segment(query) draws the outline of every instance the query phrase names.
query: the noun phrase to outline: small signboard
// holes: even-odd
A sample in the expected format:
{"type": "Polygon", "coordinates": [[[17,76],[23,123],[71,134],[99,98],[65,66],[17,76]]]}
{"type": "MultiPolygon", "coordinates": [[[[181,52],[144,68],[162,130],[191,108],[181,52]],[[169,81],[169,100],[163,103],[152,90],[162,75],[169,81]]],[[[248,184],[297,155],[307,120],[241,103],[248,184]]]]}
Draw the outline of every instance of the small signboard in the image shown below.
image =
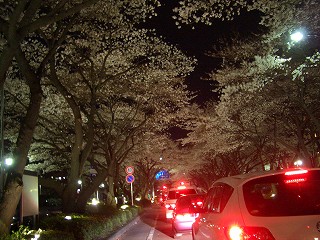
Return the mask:
{"type": "Polygon", "coordinates": [[[169,172],[165,170],[160,170],[162,171],[157,172],[156,177],[155,175],[156,180],[169,179],[170,177],[170,176],[169,172]]]}
{"type": "Polygon", "coordinates": [[[127,169],[125,170],[127,174],[131,174],[131,176],[134,172],[134,167],[133,166],[129,166],[125,168],[127,169]]]}
{"type": "Polygon", "coordinates": [[[39,194],[38,190],[39,186],[38,181],[38,177],[36,173],[29,171],[24,171],[23,180],[23,187],[21,199],[21,208],[22,206],[21,215],[22,217],[29,216],[34,216],[39,214],[39,194]]]}
{"type": "Polygon", "coordinates": [[[130,174],[129,173],[126,177],[126,182],[129,183],[133,183],[134,181],[134,176],[130,174]]]}

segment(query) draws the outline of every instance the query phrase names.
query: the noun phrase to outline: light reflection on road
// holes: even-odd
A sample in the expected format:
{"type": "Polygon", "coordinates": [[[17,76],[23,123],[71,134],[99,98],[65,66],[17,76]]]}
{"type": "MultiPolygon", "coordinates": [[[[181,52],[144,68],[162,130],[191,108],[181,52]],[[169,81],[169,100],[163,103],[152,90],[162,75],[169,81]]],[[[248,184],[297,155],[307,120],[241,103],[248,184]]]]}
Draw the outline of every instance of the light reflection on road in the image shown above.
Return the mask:
{"type": "MultiPolygon", "coordinates": [[[[158,206],[154,206],[151,208],[146,210],[140,217],[140,221],[131,228],[124,234],[123,234],[119,240],[172,240],[173,238],[171,226],[171,223],[166,221],[165,216],[165,211],[163,207],[158,206]]],[[[183,235],[178,238],[180,240],[192,240],[191,232],[183,235]]]]}

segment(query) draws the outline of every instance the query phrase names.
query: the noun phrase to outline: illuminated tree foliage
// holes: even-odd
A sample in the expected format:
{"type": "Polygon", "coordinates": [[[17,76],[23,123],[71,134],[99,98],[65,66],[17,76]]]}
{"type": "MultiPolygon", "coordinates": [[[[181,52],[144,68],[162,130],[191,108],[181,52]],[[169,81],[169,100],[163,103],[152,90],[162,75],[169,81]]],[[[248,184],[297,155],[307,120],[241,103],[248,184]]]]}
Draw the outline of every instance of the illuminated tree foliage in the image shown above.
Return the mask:
{"type": "MultiPolygon", "coordinates": [[[[70,39],[79,39],[87,33],[89,37],[91,25],[97,26],[104,21],[109,23],[105,26],[112,30],[113,26],[117,30],[119,26],[126,26],[129,32],[134,24],[153,14],[154,7],[158,4],[157,1],[99,1],[95,0],[79,1],[26,1],[5,1],[0,3],[1,13],[0,23],[1,41],[0,71],[1,87],[5,84],[6,92],[6,100],[10,97],[15,100],[15,106],[20,105],[21,114],[8,113],[15,117],[17,125],[7,124],[20,129],[4,132],[17,133],[16,137],[8,136],[12,141],[12,154],[16,162],[8,174],[4,193],[0,206],[1,233],[7,233],[20,197],[22,185],[21,177],[26,164],[32,157],[28,155],[40,111],[40,104],[43,96],[49,99],[45,94],[54,93],[55,99],[49,100],[54,103],[63,102],[61,98],[61,89],[50,89],[56,71],[61,69],[50,69],[49,64],[56,67],[53,57],[57,58],[59,54],[68,49],[66,44],[70,43],[70,39]]],[[[71,139],[71,145],[61,142],[69,146],[70,150],[81,143],[81,120],[73,117],[77,114],[72,107],[72,116],[65,117],[66,121],[80,120],[79,128],[68,128],[69,134],[75,130],[79,138],[71,139]]],[[[92,112],[87,112],[81,108],[81,114],[86,116],[89,122],[94,113],[91,107],[92,112]]],[[[59,121],[58,116],[54,119],[47,118],[41,126],[45,126],[50,121],[59,121]]],[[[92,48],[102,39],[97,39],[97,43],[88,40],[85,44],[89,44],[92,48]]],[[[71,112],[67,105],[62,105],[63,112],[70,114],[71,112]]],[[[72,151],[73,159],[80,155],[80,151],[72,151]]],[[[79,165],[75,161],[71,161],[72,168],[79,165]]],[[[86,154],[82,154],[82,160],[85,159],[86,154]]],[[[71,173],[73,178],[78,174],[71,173]]],[[[64,62],[62,58],[56,60],[64,62]]],[[[52,114],[56,110],[49,110],[52,114]]],[[[56,76],[61,77],[58,71],[56,76]]],[[[101,50],[101,46],[95,47],[101,50]]],[[[179,74],[180,78],[184,74],[179,74]]]]}
{"type": "MultiPolygon", "coordinates": [[[[300,158],[304,160],[304,166],[319,166],[319,102],[319,62],[318,43],[319,18],[317,13],[320,8],[319,1],[287,1],[233,1],[229,2],[221,1],[180,1],[180,6],[175,9],[177,22],[182,23],[194,24],[200,22],[211,24],[215,20],[232,20],[237,19],[237,15],[252,11],[260,16],[260,24],[263,28],[263,32],[248,37],[234,38],[226,44],[215,45],[209,55],[221,59],[222,64],[219,69],[212,72],[210,80],[217,81],[220,87],[220,101],[214,106],[208,107],[205,111],[194,131],[189,134],[189,138],[184,140],[184,144],[194,144],[199,147],[198,151],[202,154],[213,152],[213,158],[222,154],[231,154],[240,149],[247,156],[251,152],[256,159],[256,168],[264,169],[293,166],[294,161],[300,158]],[[305,33],[305,40],[294,44],[290,39],[290,34],[299,29],[305,33]]],[[[246,172],[248,168],[241,171],[246,172]]]]}

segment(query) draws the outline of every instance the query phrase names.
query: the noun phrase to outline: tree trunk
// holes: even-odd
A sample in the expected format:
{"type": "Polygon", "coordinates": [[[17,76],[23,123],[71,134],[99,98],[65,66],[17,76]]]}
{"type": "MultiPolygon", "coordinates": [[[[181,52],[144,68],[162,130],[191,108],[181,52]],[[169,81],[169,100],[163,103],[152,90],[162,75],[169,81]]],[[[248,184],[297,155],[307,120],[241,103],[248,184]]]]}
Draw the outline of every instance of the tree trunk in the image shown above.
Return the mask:
{"type": "Polygon", "coordinates": [[[114,191],[114,177],[112,176],[108,176],[108,189],[107,200],[107,204],[112,206],[116,206],[115,196],[114,191]]]}
{"type": "Polygon", "coordinates": [[[2,200],[0,206],[0,236],[3,236],[9,233],[11,223],[17,207],[20,200],[22,189],[22,175],[18,176],[14,176],[12,175],[8,177],[7,182],[2,200]]]}
{"type": "Polygon", "coordinates": [[[63,213],[74,213],[76,208],[77,197],[76,192],[77,194],[78,185],[77,181],[76,183],[68,183],[63,193],[62,200],[62,209],[63,213]]]}
{"type": "Polygon", "coordinates": [[[33,79],[29,81],[30,93],[30,100],[26,115],[24,121],[21,125],[14,152],[13,153],[14,163],[9,172],[4,190],[4,194],[1,200],[0,205],[0,235],[3,235],[9,233],[11,223],[17,207],[21,196],[23,183],[22,182],[22,178],[25,166],[27,161],[27,157],[30,147],[32,140],[33,135],[38,118],[39,114],[40,106],[42,98],[42,93],[40,85],[40,81],[37,79],[33,79]]]}
{"type": "Polygon", "coordinates": [[[80,213],[84,213],[85,212],[87,203],[90,197],[98,190],[101,183],[105,180],[107,176],[107,172],[105,171],[99,171],[96,176],[93,180],[93,182],[87,186],[81,191],[80,192],[77,204],[77,207],[76,212],[80,213]]]}
{"type": "Polygon", "coordinates": [[[107,179],[108,185],[107,204],[112,206],[116,206],[115,195],[114,187],[114,183],[116,172],[116,165],[113,161],[108,167],[108,175],[107,179]]]}

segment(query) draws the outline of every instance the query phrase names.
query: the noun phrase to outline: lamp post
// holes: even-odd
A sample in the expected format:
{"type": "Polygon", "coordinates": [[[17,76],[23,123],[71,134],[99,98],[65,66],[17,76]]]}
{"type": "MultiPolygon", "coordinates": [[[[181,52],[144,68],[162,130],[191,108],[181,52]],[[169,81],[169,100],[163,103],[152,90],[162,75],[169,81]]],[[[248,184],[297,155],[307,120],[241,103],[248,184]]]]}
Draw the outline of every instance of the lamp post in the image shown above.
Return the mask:
{"type": "Polygon", "coordinates": [[[4,152],[4,143],[3,124],[4,106],[4,87],[2,84],[1,88],[0,93],[1,91],[0,102],[0,199],[1,199],[3,194],[4,188],[4,158],[3,160],[4,152]]]}
{"type": "Polygon", "coordinates": [[[0,199],[2,198],[4,189],[4,166],[3,166],[4,164],[2,160],[2,156],[1,158],[0,163],[0,199]]]}

